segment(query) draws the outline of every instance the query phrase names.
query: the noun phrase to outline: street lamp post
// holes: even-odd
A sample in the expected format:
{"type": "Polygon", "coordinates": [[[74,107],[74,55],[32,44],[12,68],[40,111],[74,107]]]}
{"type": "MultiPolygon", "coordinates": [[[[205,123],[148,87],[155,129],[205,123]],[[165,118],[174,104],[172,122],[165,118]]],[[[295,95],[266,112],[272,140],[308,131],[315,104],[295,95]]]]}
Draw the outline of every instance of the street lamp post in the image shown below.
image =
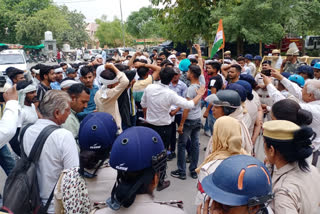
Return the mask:
{"type": "Polygon", "coordinates": [[[122,34],[123,40],[123,48],[125,48],[125,36],[124,25],[123,20],[122,7],[121,0],[119,0],[120,4],[121,19],[121,21],[123,36],[122,34]]]}

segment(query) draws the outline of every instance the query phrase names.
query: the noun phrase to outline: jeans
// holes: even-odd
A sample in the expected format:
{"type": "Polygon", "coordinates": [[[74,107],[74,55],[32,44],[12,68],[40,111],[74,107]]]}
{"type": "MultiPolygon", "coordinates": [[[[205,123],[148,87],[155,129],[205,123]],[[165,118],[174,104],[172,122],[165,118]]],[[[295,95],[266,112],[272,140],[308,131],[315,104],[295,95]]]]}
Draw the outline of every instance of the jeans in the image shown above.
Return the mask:
{"type": "Polygon", "coordinates": [[[186,159],[185,152],[188,139],[191,138],[190,151],[190,155],[189,153],[190,160],[189,171],[191,172],[195,171],[197,167],[199,156],[199,143],[200,133],[201,123],[201,119],[199,118],[200,119],[190,120],[186,120],[184,124],[183,130],[183,134],[179,136],[178,149],[177,161],[178,169],[182,175],[186,173],[186,159]]]}
{"type": "MultiPolygon", "coordinates": [[[[171,136],[170,143],[170,149],[171,153],[174,153],[176,148],[176,133],[177,129],[176,125],[179,126],[182,118],[182,114],[178,114],[176,115],[175,116],[175,121],[171,124],[172,126],[171,136]]],[[[190,146],[191,142],[190,137],[187,142],[186,149],[189,156],[190,153],[190,146]]]]}
{"type": "Polygon", "coordinates": [[[216,120],[213,116],[212,113],[209,113],[207,118],[206,119],[204,129],[205,132],[210,131],[211,135],[213,134],[213,126],[216,120]]]}
{"type": "Polygon", "coordinates": [[[15,165],[15,161],[7,145],[4,145],[0,150],[0,164],[3,169],[5,172],[7,176],[8,176],[14,167],[15,165]]]}

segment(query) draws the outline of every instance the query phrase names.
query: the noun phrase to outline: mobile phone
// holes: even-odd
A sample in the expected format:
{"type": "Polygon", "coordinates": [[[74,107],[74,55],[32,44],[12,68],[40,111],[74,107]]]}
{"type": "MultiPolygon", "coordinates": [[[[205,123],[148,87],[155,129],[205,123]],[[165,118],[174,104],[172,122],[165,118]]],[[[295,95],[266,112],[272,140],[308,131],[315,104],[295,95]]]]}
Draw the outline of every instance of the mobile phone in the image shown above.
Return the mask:
{"type": "Polygon", "coordinates": [[[271,70],[269,69],[265,70],[262,70],[261,73],[267,76],[271,76],[271,70]]]}

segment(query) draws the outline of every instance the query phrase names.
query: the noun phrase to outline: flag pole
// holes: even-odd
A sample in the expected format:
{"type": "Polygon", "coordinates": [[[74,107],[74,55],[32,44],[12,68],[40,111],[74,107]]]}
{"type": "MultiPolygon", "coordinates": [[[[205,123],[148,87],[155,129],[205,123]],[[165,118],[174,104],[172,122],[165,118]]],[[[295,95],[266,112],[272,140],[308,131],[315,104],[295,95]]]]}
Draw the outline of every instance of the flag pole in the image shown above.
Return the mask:
{"type": "Polygon", "coordinates": [[[224,62],[224,47],[222,50],[222,61],[223,59],[222,65],[224,62]]]}

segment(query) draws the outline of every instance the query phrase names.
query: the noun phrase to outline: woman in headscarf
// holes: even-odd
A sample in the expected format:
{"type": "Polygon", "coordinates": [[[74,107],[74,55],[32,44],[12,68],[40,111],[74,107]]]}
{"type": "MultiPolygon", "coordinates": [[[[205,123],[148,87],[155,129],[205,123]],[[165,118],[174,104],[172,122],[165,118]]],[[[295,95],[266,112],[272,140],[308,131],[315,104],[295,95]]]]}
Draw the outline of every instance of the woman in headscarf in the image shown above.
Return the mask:
{"type": "Polygon", "coordinates": [[[214,125],[214,132],[212,138],[212,152],[206,157],[204,161],[196,170],[198,174],[198,191],[195,204],[199,205],[204,202],[205,193],[202,189],[201,184],[202,179],[208,175],[214,172],[215,170],[223,160],[233,155],[247,154],[245,150],[242,147],[242,143],[241,128],[238,120],[228,116],[223,116],[217,119],[214,125]]]}

